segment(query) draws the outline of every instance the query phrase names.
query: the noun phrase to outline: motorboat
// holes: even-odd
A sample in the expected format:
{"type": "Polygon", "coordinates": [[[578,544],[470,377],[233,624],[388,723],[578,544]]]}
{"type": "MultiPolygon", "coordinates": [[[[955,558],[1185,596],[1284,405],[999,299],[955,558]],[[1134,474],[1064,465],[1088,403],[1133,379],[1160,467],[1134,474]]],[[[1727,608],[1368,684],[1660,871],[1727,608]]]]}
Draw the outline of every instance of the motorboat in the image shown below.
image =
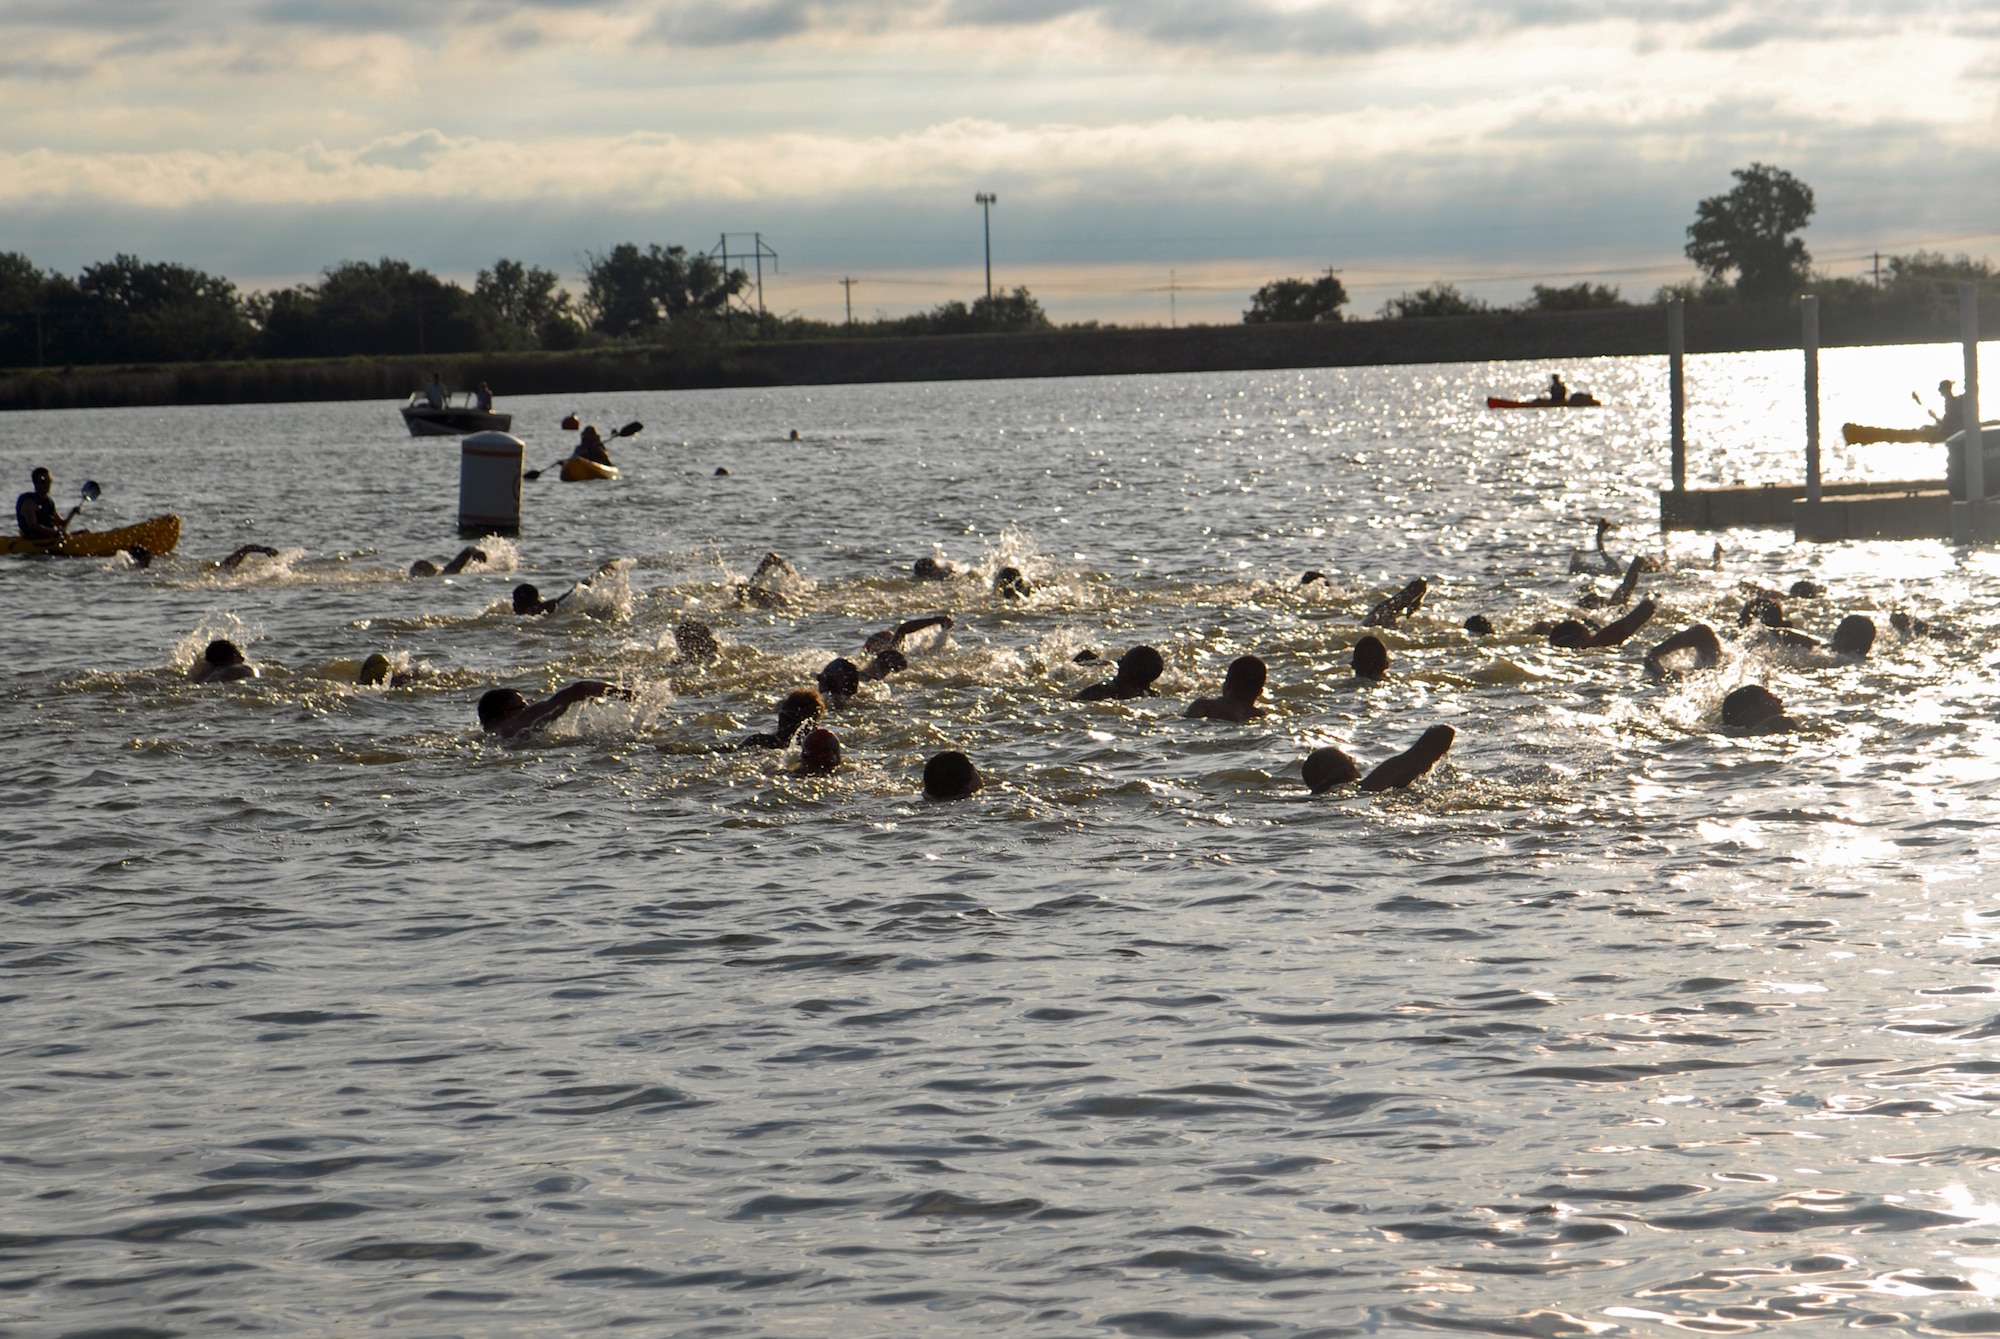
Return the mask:
{"type": "Polygon", "coordinates": [[[443,407],[434,406],[420,393],[414,393],[400,411],[413,437],[434,436],[460,437],[486,431],[507,432],[511,429],[512,415],[480,409],[471,392],[455,397],[447,395],[443,407]]]}

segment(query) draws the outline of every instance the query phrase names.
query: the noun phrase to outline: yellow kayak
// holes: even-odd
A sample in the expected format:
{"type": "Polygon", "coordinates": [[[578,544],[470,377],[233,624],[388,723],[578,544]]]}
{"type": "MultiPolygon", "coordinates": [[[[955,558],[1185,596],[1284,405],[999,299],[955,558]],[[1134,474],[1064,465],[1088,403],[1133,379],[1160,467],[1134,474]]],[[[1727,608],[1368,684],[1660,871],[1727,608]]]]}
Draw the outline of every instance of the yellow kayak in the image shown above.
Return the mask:
{"type": "Polygon", "coordinates": [[[619,471],[615,466],[603,464],[578,456],[571,456],[563,461],[560,471],[561,480],[567,482],[594,480],[616,480],[619,476],[619,471]]]}
{"type": "Polygon", "coordinates": [[[71,531],[63,539],[52,544],[18,537],[0,537],[0,554],[43,554],[72,557],[110,557],[122,550],[141,545],[156,556],[171,552],[177,546],[182,522],[177,515],[167,514],[132,525],[104,531],[71,531]]]}

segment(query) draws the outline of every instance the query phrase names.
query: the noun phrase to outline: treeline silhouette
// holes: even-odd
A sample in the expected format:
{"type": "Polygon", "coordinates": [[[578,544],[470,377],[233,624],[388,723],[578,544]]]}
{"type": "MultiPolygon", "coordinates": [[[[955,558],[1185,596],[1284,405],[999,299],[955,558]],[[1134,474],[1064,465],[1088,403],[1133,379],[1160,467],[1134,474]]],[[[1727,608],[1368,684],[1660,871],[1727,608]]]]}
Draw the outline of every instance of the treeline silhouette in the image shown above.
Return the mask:
{"type": "Polygon", "coordinates": [[[242,293],[231,280],[184,265],[120,254],[71,276],[41,269],[21,253],[0,253],[0,366],[27,367],[199,362],[230,360],[420,356],[713,342],[735,338],[785,339],[1050,329],[1040,305],[1024,287],[971,302],[949,301],[925,312],[846,325],[760,315],[745,308],[750,278],[682,247],[623,243],[585,258],[583,294],[571,294],[553,271],[505,258],[480,271],[470,290],[402,260],[346,261],[325,270],[318,281],[269,292],[242,293]]]}

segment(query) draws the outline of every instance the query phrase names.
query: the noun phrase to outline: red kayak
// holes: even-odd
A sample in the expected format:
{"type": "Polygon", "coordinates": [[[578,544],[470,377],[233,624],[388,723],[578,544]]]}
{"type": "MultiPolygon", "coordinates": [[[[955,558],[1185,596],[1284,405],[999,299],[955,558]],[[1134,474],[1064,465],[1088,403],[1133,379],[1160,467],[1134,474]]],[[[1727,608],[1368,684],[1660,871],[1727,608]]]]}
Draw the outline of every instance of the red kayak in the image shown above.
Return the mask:
{"type": "Polygon", "coordinates": [[[1557,401],[1544,398],[1524,401],[1494,396],[1487,397],[1486,404],[1489,409],[1533,409],[1601,407],[1600,402],[1586,393],[1579,392],[1572,394],[1567,401],[1557,401]]]}

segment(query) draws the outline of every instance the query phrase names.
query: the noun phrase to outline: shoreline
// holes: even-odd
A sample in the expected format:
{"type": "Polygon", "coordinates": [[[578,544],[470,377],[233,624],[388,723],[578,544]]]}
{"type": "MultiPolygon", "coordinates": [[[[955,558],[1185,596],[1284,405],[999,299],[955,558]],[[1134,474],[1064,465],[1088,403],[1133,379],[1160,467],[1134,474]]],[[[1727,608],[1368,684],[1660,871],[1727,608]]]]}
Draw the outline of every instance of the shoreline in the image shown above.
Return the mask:
{"type": "MultiPolygon", "coordinates": [[[[1638,307],[1559,313],[1509,312],[1460,317],[1331,323],[1057,330],[1044,332],[642,346],[571,352],[530,352],[11,370],[0,374],[0,411],[381,399],[402,401],[436,369],[453,386],[493,383],[501,398],[520,395],[1266,370],[1665,355],[1666,308],[1638,307]]],[[[1793,305],[1687,307],[1687,351],[1692,354],[1798,349],[1800,320],[1793,305]]],[[[1825,313],[1822,318],[1822,348],[1952,342],[1956,327],[1894,315],[1825,313]]]]}

